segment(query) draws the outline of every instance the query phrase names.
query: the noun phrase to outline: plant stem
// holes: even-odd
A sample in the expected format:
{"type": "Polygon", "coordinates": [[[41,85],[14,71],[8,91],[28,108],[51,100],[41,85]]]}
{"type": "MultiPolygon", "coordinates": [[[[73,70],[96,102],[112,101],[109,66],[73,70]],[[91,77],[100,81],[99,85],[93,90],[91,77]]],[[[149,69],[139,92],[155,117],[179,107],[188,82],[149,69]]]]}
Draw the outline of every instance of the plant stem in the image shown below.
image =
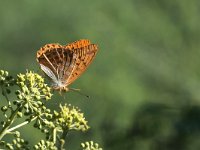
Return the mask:
{"type": "Polygon", "coordinates": [[[21,127],[35,120],[36,118],[37,120],[37,116],[33,118],[29,121],[26,121],[11,128],[7,130],[7,132],[11,132],[16,129],[21,127]]]}
{"type": "Polygon", "coordinates": [[[63,131],[64,131],[62,134],[62,135],[59,142],[59,150],[63,150],[64,144],[65,146],[65,139],[68,133],[68,129],[64,129],[63,131]]]}
{"type": "Polygon", "coordinates": [[[56,137],[57,129],[55,127],[53,130],[53,142],[56,143],[56,137]]]}
{"type": "Polygon", "coordinates": [[[11,115],[7,121],[5,125],[0,132],[0,141],[4,136],[5,134],[6,136],[7,131],[14,121],[17,115],[19,109],[23,107],[24,107],[25,102],[24,104],[17,108],[16,109],[11,115]]]}
{"type": "Polygon", "coordinates": [[[62,135],[61,139],[64,139],[64,141],[68,133],[68,129],[64,129],[64,131],[62,135]]]}

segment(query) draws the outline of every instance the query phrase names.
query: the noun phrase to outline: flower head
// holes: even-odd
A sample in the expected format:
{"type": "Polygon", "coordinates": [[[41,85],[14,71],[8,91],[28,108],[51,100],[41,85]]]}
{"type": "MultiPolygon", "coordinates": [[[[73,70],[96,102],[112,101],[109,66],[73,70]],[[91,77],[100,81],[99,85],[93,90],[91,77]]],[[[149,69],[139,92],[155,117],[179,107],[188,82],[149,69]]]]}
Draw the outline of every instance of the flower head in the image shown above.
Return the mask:
{"type": "Polygon", "coordinates": [[[34,149],[37,150],[46,150],[44,149],[51,150],[57,150],[57,147],[54,145],[56,144],[50,141],[46,141],[42,140],[34,146],[34,149]]]}
{"type": "Polygon", "coordinates": [[[14,102],[17,104],[21,105],[23,103],[26,110],[26,113],[30,113],[38,111],[38,108],[42,108],[40,106],[44,104],[40,101],[43,100],[47,100],[51,99],[52,94],[51,93],[50,87],[46,86],[48,85],[44,83],[44,79],[39,75],[30,71],[29,73],[28,71],[24,74],[18,74],[17,77],[16,83],[20,89],[15,92],[17,96],[18,100],[14,102]]]}
{"type": "Polygon", "coordinates": [[[71,106],[72,105],[67,105],[65,104],[64,106],[60,105],[60,112],[58,112],[54,111],[54,115],[56,119],[56,123],[63,128],[65,128],[69,130],[78,130],[85,131],[89,129],[89,125],[88,127],[87,122],[84,117],[83,113],[81,113],[79,109],[76,108],[71,106]]]}
{"type": "Polygon", "coordinates": [[[8,71],[0,70],[0,84],[6,86],[4,87],[8,87],[14,85],[14,78],[13,77],[9,75],[8,71]]]}

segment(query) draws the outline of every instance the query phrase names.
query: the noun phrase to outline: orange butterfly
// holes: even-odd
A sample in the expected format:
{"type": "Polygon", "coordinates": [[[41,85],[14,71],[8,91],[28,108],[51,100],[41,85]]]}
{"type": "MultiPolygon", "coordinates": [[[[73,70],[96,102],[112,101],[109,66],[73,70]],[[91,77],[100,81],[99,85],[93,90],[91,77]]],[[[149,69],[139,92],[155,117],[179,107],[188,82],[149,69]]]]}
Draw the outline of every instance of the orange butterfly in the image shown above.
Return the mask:
{"type": "Polygon", "coordinates": [[[98,50],[98,48],[96,44],[91,44],[89,40],[83,39],[82,40],[76,41],[72,43],[65,46],[59,45],[61,44],[48,44],[41,48],[37,52],[37,60],[40,65],[40,66],[43,71],[50,79],[52,83],[52,88],[56,90],[62,91],[66,91],[71,90],[68,88],[68,84],[69,85],[77,79],[88,67],[93,60],[98,50]]]}

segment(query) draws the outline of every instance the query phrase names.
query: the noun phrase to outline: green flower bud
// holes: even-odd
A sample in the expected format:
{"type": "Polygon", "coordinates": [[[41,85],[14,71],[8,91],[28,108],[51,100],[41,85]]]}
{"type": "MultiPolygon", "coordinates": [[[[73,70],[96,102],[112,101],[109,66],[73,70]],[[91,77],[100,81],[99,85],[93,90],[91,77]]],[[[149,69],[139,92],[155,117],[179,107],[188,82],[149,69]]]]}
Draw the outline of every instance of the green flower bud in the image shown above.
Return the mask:
{"type": "Polygon", "coordinates": [[[38,150],[39,148],[39,146],[38,145],[34,145],[34,149],[38,150]]]}
{"type": "Polygon", "coordinates": [[[53,112],[55,116],[58,116],[60,114],[58,112],[54,110],[54,112],[53,112]]]}
{"type": "Polygon", "coordinates": [[[37,103],[40,107],[41,106],[44,104],[40,101],[37,101],[37,103]]]}
{"type": "Polygon", "coordinates": [[[22,95],[20,94],[21,95],[17,95],[18,100],[19,99],[23,99],[22,95]]]}
{"type": "Polygon", "coordinates": [[[1,107],[2,112],[6,112],[8,109],[8,107],[6,106],[2,106],[4,107],[1,107]]]}
{"type": "Polygon", "coordinates": [[[38,108],[34,107],[33,106],[33,111],[36,112],[38,112],[38,108]]]}
{"type": "Polygon", "coordinates": [[[29,104],[27,102],[24,106],[24,107],[27,111],[29,107],[29,104]]]}
{"type": "Polygon", "coordinates": [[[19,118],[22,118],[23,114],[22,112],[18,112],[17,115],[19,118]]]}
{"type": "Polygon", "coordinates": [[[16,138],[17,142],[20,142],[21,139],[20,138],[16,138]]]}
{"type": "Polygon", "coordinates": [[[84,148],[85,148],[85,143],[81,143],[81,147],[84,148]]]}
{"type": "Polygon", "coordinates": [[[38,95],[37,95],[34,97],[38,100],[42,98],[38,95]]]}
{"type": "Polygon", "coordinates": [[[17,137],[20,137],[20,132],[19,131],[15,131],[15,135],[14,133],[15,137],[19,138],[17,137]]]}
{"type": "Polygon", "coordinates": [[[34,102],[33,104],[32,102],[32,106],[39,108],[37,107],[39,107],[38,103],[34,102]]]}
{"type": "Polygon", "coordinates": [[[6,149],[7,148],[11,150],[14,150],[14,148],[11,144],[7,143],[6,145],[6,149]]]}
{"type": "Polygon", "coordinates": [[[17,141],[15,139],[11,142],[13,142],[13,144],[17,144],[17,141]]]}
{"type": "Polygon", "coordinates": [[[0,70],[0,75],[4,75],[4,70],[0,70]]]}
{"type": "Polygon", "coordinates": [[[46,112],[49,113],[52,111],[50,109],[46,109],[46,112]]]}
{"type": "Polygon", "coordinates": [[[4,72],[5,76],[8,76],[9,72],[8,74],[8,71],[6,71],[4,72]]]}
{"type": "Polygon", "coordinates": [[[16,144],[16,146],[18,149],[22,147],[22,145],[20,144],[16,144]]]}

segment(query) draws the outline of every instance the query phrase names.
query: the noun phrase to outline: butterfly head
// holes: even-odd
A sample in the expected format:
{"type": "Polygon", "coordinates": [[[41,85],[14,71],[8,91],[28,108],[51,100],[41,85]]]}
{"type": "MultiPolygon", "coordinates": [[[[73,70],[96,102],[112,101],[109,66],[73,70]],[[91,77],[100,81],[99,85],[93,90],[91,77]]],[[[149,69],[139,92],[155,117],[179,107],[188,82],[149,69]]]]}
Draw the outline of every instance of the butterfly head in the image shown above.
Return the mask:
{"type": "Polygon", "coordinates": [[[52,86],[52,89],[58,91],[62,92],[66,92],[70,90],[69,89],[67,86],[63,87],[65,86],[61,87],[57,86],[52,86]]]}

